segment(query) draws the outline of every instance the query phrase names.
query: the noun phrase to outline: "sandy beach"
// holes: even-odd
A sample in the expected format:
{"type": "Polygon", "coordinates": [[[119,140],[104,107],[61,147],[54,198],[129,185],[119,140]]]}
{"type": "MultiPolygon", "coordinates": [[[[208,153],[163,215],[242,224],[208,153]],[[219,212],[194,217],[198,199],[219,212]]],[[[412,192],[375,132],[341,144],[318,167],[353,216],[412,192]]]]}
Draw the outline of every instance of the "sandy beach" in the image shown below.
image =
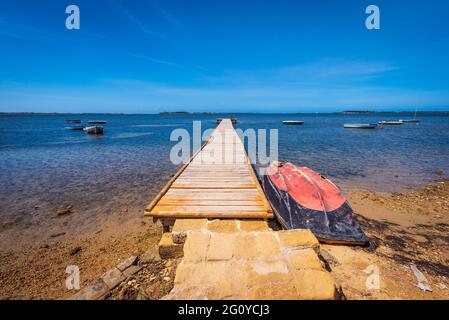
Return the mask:
{"type": "MultiPolygon", "coordinates": [[[[444,299],[448,297],[449,277],[449,252],[448,248],[449,214],[449,180],[437,182],[403,194],[395,193],[381,194],[356,188],[350,189],[347,193],[350,203],[358,214],[360,223],[370,240],[369,248],[322,245],[323,256],[337,281],[342,286],[346,299],[444,299]],[[380,268],[381,286],[380,290],[367,290],[365,285],[366,275],[363,271],[372,264],[380,268]],[[432,287],[433,292],[425,292],[415,286],[417,282],[410,268],[413,262],[425,275],[432,287]]],[[[100,222],[91,230],[86,229],[79,232],[69,232],[70,236],[64,234],[42,236],[32,240],[18,232],[18,228],[11,227],[2,233],[2,247],[0,251],[0,285],[3,289],[0,295],[0,299],[67,299],[75,292],[65,289],[65,268],[70,265],[80,266],[82,287],[90,283],[116,264],[134,253],[149,253],[157,255],[157,244],[161,235],[161,228],[150,220],[143,217],[143,208],[119,208],[105,221],[100,222]]],[[[141,282],[137,287],[146,289],[145,299],[155,299],[162,297],[170,287],[170,283],[164,283],[161,271],[172,273],[176,270],[176,261],[163,265],[153,263],[148,271],[152,276],[141,277],[136,280],[141,282]]],[[[135,289],[121,295],[117,293],[113,299],[136,299],[140,290],[135,289]]],[[[58,212],[53,213],[64,226],[76,213],[76,208],[73,212],[58,216],[58,212]]]]}

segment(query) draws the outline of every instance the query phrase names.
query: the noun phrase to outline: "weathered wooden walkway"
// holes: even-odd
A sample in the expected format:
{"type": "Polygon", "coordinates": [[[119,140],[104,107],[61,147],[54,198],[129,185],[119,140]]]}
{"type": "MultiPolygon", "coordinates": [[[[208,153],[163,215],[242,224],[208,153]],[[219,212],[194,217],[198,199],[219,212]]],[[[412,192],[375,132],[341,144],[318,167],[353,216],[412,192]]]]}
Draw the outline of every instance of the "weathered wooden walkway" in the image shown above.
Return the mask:
{"type": "Polygon", "coordinates": [[[266,198],[249,161],[243,144],[232,124],[230,119],[223,119],[209,139],[197,153],[178,172],[168,183],[145,210],[145,215],[157,218],[218,218],[222,219],[231,218],[273,218],[272,210],[266,198]]]}

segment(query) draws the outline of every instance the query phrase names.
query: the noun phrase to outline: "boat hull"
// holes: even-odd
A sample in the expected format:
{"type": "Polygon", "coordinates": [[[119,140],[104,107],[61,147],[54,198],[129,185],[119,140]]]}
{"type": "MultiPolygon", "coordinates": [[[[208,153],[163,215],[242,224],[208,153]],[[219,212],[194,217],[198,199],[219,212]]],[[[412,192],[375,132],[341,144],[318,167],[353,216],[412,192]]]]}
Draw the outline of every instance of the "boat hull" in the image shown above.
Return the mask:
{"type": "Polygon", "coordinates": [[[303,125],[304,123],[304,121],[283,121],[283,124],[286,125],[303,125]]]}
{"type": "Polygon", "coordinates": [[[92,135],[102,135],[104,132],[104,128],[100,126],[94,126],[92,127],[88,127],[84,128],[84,131],[89,134],[92,135]]]}
{"type": "Polygon", "coordinates": [[[379,125],[388,125],[390,126],[401,125],[404,123],[400,121],[381,121],[380,120],[379,125]]]}
{"type": "Polygon", "coordinates": [[[82,131],[86,128],[83,126],[72,126],[70,127],[65,127],[65,130],[72,131],[82,131]]]}
{"type": "Polygon", "coordinates": [[[361,229],[353,211],[346,199],[342,196],[340,190],[331,182],[310,169],[297,167],[291,164],[285,164],[280,168],[269,167],[268,174],[263,177],[262,185],[266,195],[271,204],[275,214],[281,225],[287,230],[296,229],[310,229],[319,240],[324,243],[359,245],[368,245],[368,240],[361,229]]]}
{"type": "Polygon", "coordinates": [[[87,122],[90,124],[107,124],[107,123],[106,121],[98,120],[92,120],[87,122]]]}
{"type": "Polygon", "coordinates": [[[346,124],[345,123],[344,128],[349,129],[374,129],[378,128],[378,125],[376,124],[346,124]]]}

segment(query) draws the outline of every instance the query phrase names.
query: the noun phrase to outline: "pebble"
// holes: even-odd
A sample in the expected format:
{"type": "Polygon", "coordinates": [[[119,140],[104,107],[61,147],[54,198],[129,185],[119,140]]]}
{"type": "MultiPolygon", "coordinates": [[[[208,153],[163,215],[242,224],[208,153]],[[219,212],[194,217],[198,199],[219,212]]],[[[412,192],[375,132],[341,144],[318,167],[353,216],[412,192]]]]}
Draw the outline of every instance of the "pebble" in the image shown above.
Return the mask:
{"type": "Polygon", "coordinates": [[[130,280],[132,281],[128,281],[127,285],[128,283],[128,286],[131,286],[137,282],[136,280],[130,280]]]}
{"type": "Polygon", "coordinates": [[[72,205],[68,205],[66,206],[61,208],[57,210],[57,214],[58,216],[62,216],[70,214],[72,211],[70,210],[74,207],[72,205]]]}
{"type": "Polygon", "coordinates": [[[76,248],[72,248],[69,253],[71,256],[72,256],[80,252],[82,249],[81,247],[74,247],[76,248]]]}
{"type": "Polygon", "coordinates": [[[164,277],[163,279],[164,281],[168,282],[172,279],[169,277],[164,277]]]}
{"type": "Polygon", "coordinates": [[[51,238],[54,238],[62,236],[66,234],[65,232],[63,232],[59,233],[50,235],[51,238]]]}

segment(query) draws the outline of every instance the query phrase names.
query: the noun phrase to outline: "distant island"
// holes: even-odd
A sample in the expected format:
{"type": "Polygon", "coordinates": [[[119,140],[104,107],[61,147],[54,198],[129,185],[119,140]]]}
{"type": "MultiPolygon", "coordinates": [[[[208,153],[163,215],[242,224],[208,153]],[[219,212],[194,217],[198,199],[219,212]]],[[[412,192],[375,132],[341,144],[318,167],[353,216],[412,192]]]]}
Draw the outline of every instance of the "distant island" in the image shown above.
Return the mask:
{"type": "Polygon", "coordinates": [[[195,112],[179,111],[169,112],[171,111],[167,111],[165,112],[161,112],[158,114],[165,115],[178,115],[195,114],[222,114],[219,112],[195,112]]]}
{"type": "MultiPolygon", "coordinates": [[[[396,111],[398,112],[390,111],[376,111],[356,110],[346,110],[348,111],[338,112],[341,114],[353,115],[368,114],[395,114],[400,115],[400,114],[404,115],[408,114],[412,114],[416,113],[413,111],[396,111]]],[[[423,111],[419,112],[419,111],[415,114],[420,115],[449,115],[449,111],[423,111]]]]}

